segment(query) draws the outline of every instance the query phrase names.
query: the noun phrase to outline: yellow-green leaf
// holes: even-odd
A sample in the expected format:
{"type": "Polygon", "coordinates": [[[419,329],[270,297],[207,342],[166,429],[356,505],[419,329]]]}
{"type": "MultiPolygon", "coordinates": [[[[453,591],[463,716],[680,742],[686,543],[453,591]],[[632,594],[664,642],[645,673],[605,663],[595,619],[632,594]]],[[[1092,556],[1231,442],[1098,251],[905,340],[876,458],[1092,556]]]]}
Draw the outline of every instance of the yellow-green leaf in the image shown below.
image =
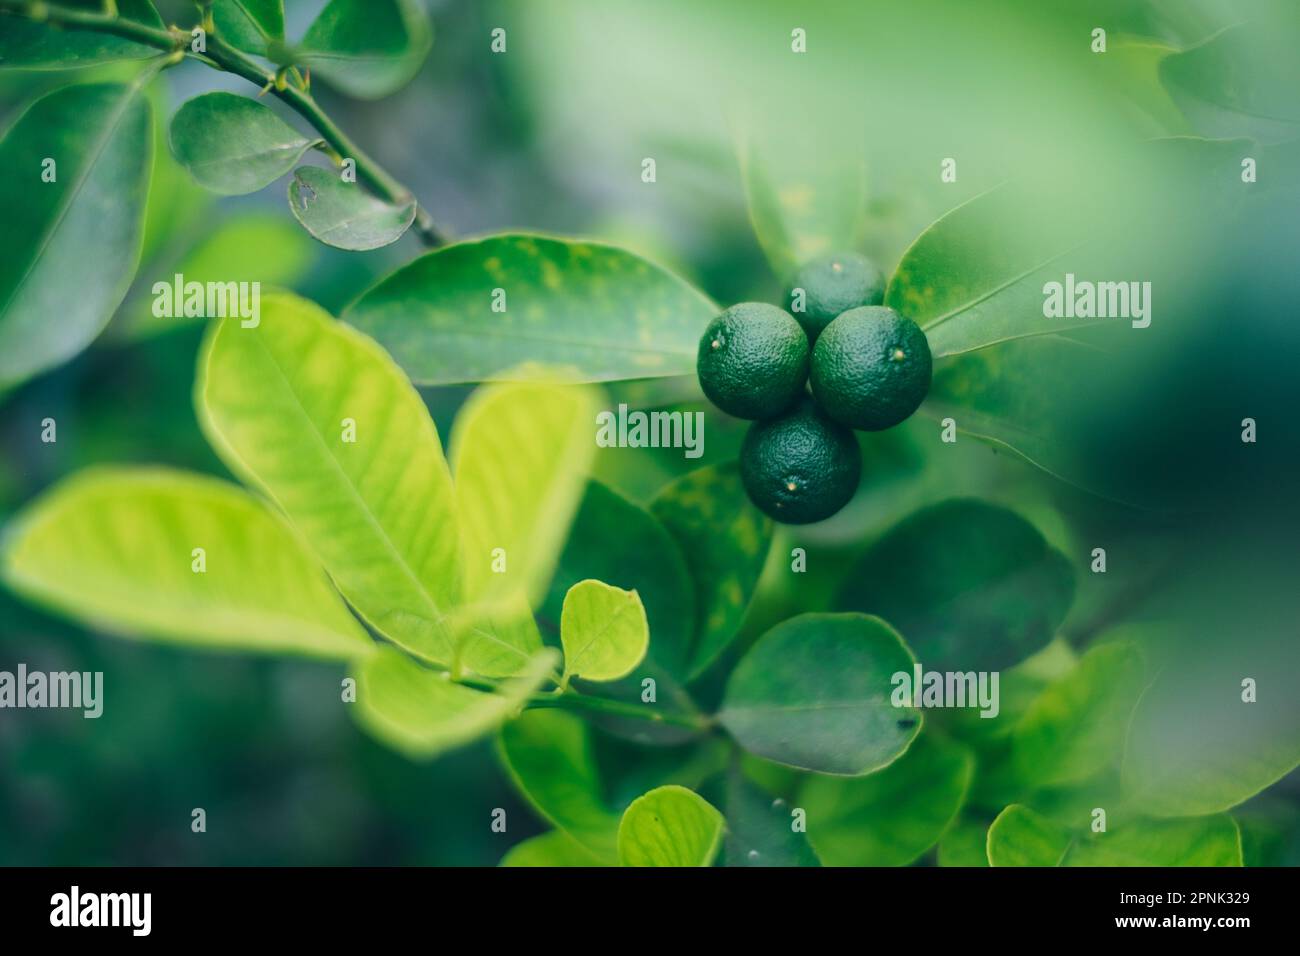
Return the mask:
{"type": "Polygon", "coordinates": [[[609,866],[607,862],[589,852],[562,831],[556,830],[522,841],[505,854],[499,865],[505,867],[570,867],[609,866]]]}
{"type": "Polygon", "coordinates": [[[6,530],[2,575],[13,591],[84,623],[126,636],[214,648],[302,654],[325,658],[350,658],[369,654],[375,646],[330,585],[319,564],[281,519],[238,487],[210,478],[161,468],[115,468],[85,470],[55,487],[18,515],[6,530]]]}
{"type": "Polygon", "coordinates": [[[451,663],[452,643],[446,617],[459,599],[461,552],[450,477],[436,430],[420,397],[389,357],[372,340],[336,321],[314,304],[286,294],[263,298],[259,325],[246,329],[238,318],[227,318],[211,328],[200,357],[196,396],[200,420],[211,443],[230,469],[263,489],[289,516],[358,613],[400,646],[435,663],[451,663]]]}
{"type": "Polygon", "coordinates": [[[566,594],[561,615],[561,640],[565,655],[564,672],[566,677],[579,677],[594,681],[612,681],[628,675],[644,657],[649,645],[649,631],[645,610],[637,593],[589,579],[574,584],[566,594]]]}
{"type": "Polygon", "coordinates": [[[718,810],[693,791],[677,785],[669,785],[654,789],[638,798],[625,811],[618,830],[618,856],[622,866],[703,867],[711,865],[721,844],[725,827],[724,818],[718,810]]]}
{"type": "Polygon", "coordinates": [[[362,663],[357,672],[356,716],[361,725],[381,741],[415,759],[427,759],[487,735],[522,708],[527,698],[536,691],[558,662],[554,649],[542,649],[517,677],[504,683],[493,693],[453,683],[445,672],[430,670],[392,648],[384,648],[362,663]]]}
{"type": "Polygon", "coordinates": [[[523,593],[534,608],[541,602],[585,487],[585,478],[595,451],[595,395],[589,388],[540,382],[520,382],[484,386],[475,392],[460,411],[453,428],[451,457],[465,548],[466,597],[470,601],[489,603],[523,593]]]}

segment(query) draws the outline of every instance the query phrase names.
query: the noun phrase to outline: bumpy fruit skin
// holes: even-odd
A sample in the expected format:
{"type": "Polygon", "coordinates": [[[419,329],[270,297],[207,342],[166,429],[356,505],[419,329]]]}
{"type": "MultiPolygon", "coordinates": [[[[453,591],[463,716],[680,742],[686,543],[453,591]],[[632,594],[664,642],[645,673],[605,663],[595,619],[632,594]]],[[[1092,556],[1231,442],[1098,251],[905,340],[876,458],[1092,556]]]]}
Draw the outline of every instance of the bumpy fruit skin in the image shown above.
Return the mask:
{"type": "Polygon", "coordinates": [[[884,276],[869,259],[855,252],[841,252],[823,255],[811,260],[798,270],[785,299],[796,318],[804,328],[810,341],[815,342],[825,327],[845,311],[882,302],[885,286],[884,276]],[[804,311],[793,311],[794,290],[802,288],[805,293],[804,311]]]}
{"type": "Polygon", "coordinates": [[[830,324],[816,341],[811,364],[811,387],[815,398],[833,419],[854,428],[871,431],[883,430],[899,423],[915,412],[928,393],[932,376],[932,357],[925,334],[915,323],[887,307],[863,307],[843,313],[830,324]]]}
{"type": "Polygon", "coordinates": [[[741,303],[728,308],[710,323],[700,341],[697,358],[697,373],[702,390],[714,405],[731,415],[745,419],[761,419],[773,417],[789,409],[804,392],[810,353],[808,341],[801,327],[790,314],[775,306],[762,303],[741,303]]]}
{"type": "Polygon", "coordinates": [[[740,463],[742,481],[751,499],[758,508],[777,521],[789,524],[804,524],[822,520],[838,512],[855,494],[861,475],[861,458],[857,440],[852,431],[827,417],[811,400],[806,400],[786,416],[751,425],[742,444],[740,463]]]}

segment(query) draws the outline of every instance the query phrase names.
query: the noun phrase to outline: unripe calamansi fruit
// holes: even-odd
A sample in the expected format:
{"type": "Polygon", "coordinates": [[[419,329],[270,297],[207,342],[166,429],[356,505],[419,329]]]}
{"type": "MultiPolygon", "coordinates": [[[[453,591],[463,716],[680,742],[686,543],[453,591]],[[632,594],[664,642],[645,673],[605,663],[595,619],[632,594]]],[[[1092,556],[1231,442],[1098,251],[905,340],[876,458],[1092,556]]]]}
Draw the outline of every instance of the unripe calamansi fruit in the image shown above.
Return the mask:
{"type": "Polygon", "coordinates": [[[775,306],[762,303],[742,303],[728,308],[710,323],[700,341],[697,356],[697,373],[702,390],[714,405],[731,415],[746,419],[770,418],[786,411],[804,392],[809,360],[809,344],[803,330],[790,314],[775,306]]]}

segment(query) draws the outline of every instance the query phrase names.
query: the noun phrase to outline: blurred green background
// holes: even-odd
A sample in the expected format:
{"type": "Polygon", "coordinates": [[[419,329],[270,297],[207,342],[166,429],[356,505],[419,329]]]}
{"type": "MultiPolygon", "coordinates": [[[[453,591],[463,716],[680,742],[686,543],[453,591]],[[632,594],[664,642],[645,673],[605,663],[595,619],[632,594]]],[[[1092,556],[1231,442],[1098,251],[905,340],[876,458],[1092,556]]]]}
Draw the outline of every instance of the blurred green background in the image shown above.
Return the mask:
{"type": "MultiPolygon", "coordinates": [[[[324,108],[460,236],[518,227],[607,238],[675,267],[720,302],[780,299],[782,279],[767,261],[746,208],[747,157],[761,154],[771,175],[841,177],[851,191],[834,201],[864,210],[859,244],[888,271],[928,222],[1005,180],[1046,180],[1060,195],[1140,139],[1183,132],[1252,137],[1284,159],[1294,125],[1195,115],[1153,82],[1155,52],[1189,47],[1242,20],[1285,14],[1288,4],[1218,0],[942,1],[810,5],[751,0],[430,1],[435,46],[419,77],[391,99],[367,104],[319,90],[324,108]],[[1105,26],[1114,55],[1102,63],[1087,48],[1092,28],[1105,26]],[[807,29],[810,54],[790,57],[791,28],[807,29]],[[958,158],[958,183],[939,183],[938,160],[958,158]],[[507,29],[508,53],[489,53],[492,28],[507,29]],[[641,182],[641,159],[656,157],[657,183],[641,182]]],[[[1079,444],[1096,447],[1104,471],[1163,489],[1185,509],[1174,516],[1135,511],[1077,491],[1007,455],[969,441],[937,455],[927,420],[863,439],[868,471],[863,490],[844,514],[797,539],[818,555],[814,566],[844,569],[869,540],[917,506],[953,495],[977,495],[1015,506],[1079,563],[1079,593],[1065,635],[1080,642],[1118,621],[1147,616],[1192,622],[1183,653],[1212,661],[1219,647],[1288,648],[1284,666],[1293,668],[1297,428],[1297,182],[1227,218],[1194,202],[1138,224],[1124,276],[1157,280],[1157,323],[1103,380],[1052,398],[1077,415],[1079,444]],[[1124,558],[1106,578],[1082,573],[1096,540],[1124,558]],[[1262,423],[1258,455],[1242,459],[1238,421],[1251,414],[1262,423]]],[[[510,788],[486,742],[423,766],[391,753],[357,729],[339,704],[339,667],[196,652],[99,636],[40,613],[0,591],[0,668],[103,670],[106,707],[97,721],[67,710],[0,713],[0,864],[495,864],[510,845],[543,829],[510,788]],[[190,833],[191,808],[207,810],[208,833],[190,833]],[[509,834],[490,831],[495,807],[508,810],[509,834]]],[[[223,474],[195,424],[190,395],[200,329],[149,327],[148,287],[176,271],[262,275],[338,312],[365,287],[422,251],[413,235],[375,253],[349,254],[314,243],[288,217],[281,182],[247,198],[215,200],[187,181],[160,141],[144,258],[136,283],[110,329],[90,351],[6,397],[0,420],[0,520],[67,473],[94,462],[160,463],[223,474]],[[59,442],[41,444],[39,422],[57,418],[59,442]]],[[[742,430],[714,416],[703,462],[683,461],[678,451],[602,452],[596,473],[640,501],[685,468],[733,457],[742,430]]],[[[1300,784],[1293,774],[1245,808],[1260,862],[1300,862],[1296,823],[1300,784]]],[[[787,576],[766,575],[745,629],[750,636],[793,613],[825,608],[841,582],[834,570],[794,591],[787,576]]],[[[156,86],[160,128],[184,99],[214,88],[249,94],[248,84],[191,62],[167,72],[156,86]]],[[[0,125],[68,75],[0,72],[0,125]]],[[[1258,60],[1256,83],[1296,92],[1294,48],[1258,60]]],[[[443,434],[467,390],[447,387],[423,392],[443,434]]],[[[322,5],[289,2],[290,34],[322,5]]],[[[187,20],[187,5],[159,3],[167,20],[187,20]]],[[[1120,168],[1112,201],[1126,209],[1120,168]]],[[[791,544],[779,535],[772,554],[787,555],[791,544]]],[[[610,390],[637,399],[631,383],[610,390]]]]}

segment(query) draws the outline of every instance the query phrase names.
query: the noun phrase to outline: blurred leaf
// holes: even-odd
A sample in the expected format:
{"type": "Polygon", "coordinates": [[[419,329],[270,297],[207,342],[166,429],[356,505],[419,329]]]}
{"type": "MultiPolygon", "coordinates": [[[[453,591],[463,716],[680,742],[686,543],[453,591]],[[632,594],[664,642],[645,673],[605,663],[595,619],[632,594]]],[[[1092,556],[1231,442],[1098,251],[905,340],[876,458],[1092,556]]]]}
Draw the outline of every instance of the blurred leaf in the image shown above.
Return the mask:
{"type": "Polygon", "coordinates": [[[886,290],[885,304],[916,322],[925,331],[935,359],[1019,337],[1055,333],[1101,321],[1094,318],[1045,318],[1043,280],[1063,274],[1062,260],[1080,246],[1083,236],[1079,226],[1053,209],[1051,214],[1026,216],[1026,208],[1041,209],[1043,199],[1019,185],[1001,185],[957,207],[926,229],[904,254],[886,290]]]}
{"type": "Polygon", "coordinates": [[[728,867],[814,867],[822,865],[803,832],[794,830],[792,810],[785,800],[772,798],[748,780],[738,768],[728,773],[726,791],[726,811],[727,829],[725,859],[728,867]]]}
{"type": "Polygon", "coordinates": [[[694,627],[694,604],[691,580],[680,549],[661,524],[648,512],[598,482],[590,481],[577,511],[541,614],[554,622],[560,619],[563,598],[571,586],[590,577],[637,593],[644,606],[650,632],[646,663],[660,665],[671,674],[682,675],[694,627]]]}
{"type": "Polygon", "coordinates": [[[809,259],[837,250],[857,248],[865,220],[867,195],[865,161],[860,151],[852,149],[853,144],[839,144],[837,148],[807,149],[807,138],[784,128],[776,144],[758,142],[751,136],[738,145],[740,169],[754,232],[775,273],[784,280],[809,259]]]}
{"type": "Polygon", "coordinates": [[[1245,801],[1300,766],[1300,699],[1294,691],[1298,674],[1294,649],[1261,647],[1248,630],[1226,647],[1188,657],[1180,656],[1166,664],[1141,697],[1132,714],[1123,762],[1124,794],[1154,816],[1186,816],[1221,811],[1245,801]],[[1243,679],[1254,679],[1256,700],[1244,702],[1243,679]]]}
{"type": "Polygon", "coordinates": [[[1226,28],[1193,47],[1170,55],[1160,63],[1159,74],[1168,91],[1199,131],[1208,136],[1253,136],[1272,142],[1294,138],[1300,126],[1300,106],[1293,93],[1300,83],[1300,66],[1292,53],[1300,37],[1300,16],[1292,5],[1279,5],[1280,16],[1242,23],[1226,28]]]}
{"type": "Polygon", "coordinates": [[[458,664],[464,670],[487,677],[497,678],[513,676],[525,667],[543,645],[542,638],[530,607],[522,594],[513,594],[507,598],[456,607],[449,617],[458,664]]]}
{"type": "Polygon", "coordinates": [[[772,538],[772,523],[753,506],[741,482],[735,462],[689,472],[662,490],[650,508],[680,547],[696,589],[696,635],[689,673],[692,678],[704,672],[724,651],[737,634],[765,562],[772,538]]]}
{"type": "Polygon", "coordinates": [[[958,820],[951,825],[940,840],[937,853],[938,865],[944,867],[989,867],[987,849],[987,824],[976,821],[958,820]]]}
{"type": "Polygon", "coordinates": [[[718,718],[745,750],[785,765],[821,773],[857,776],[888,766],[902,754],[919,732],[921,713],[913,708],[893,707],[891,677],[896,672],[912,673],[914,658],[899,636],[881,619],[859,614],[803,614],[774,627],[759,639],[731,674],[718,718]]]}
{"type": "Polygon", "coordinates": [[[200,223],[206,223],[212,205],[215,201],[213,194],[199,186],[171,153],[168,132],[168,117],[170,112],[168,80],[164,74],[148,86],[146,93],[152,107],[153,145],[153,165],[147,200],[141,258],[142,266],[157,265],[160,260],[175,261],[183,250],[177,246],[191,243],[200,223]]]}
{"type": "Polygon", "coordinates": [[[712,865],[722,841],[725,823],[721,814],[699,795],[683,787],[668,785],[648,792],[633,802],[624,813],[618,828],[618,856],[622,866],[704,867],[712,865]]]}
{"type": "Polygon", "coordinates": [[[1134,820],[1101,833],[1093,833],[1086,827],[1074,832],[1019,804],[1007,807],[994,821],[988,833],[988,853],[992,866],[1063,866],[1086,867],[1149,866],[1242,866],[1241,836],[1236,823],[1227,814],[1175,820],[1134,820]]]}
{"type": "Polygon", "coordinates": [[[1025,806],[1014,804],[1004,809],[993,822],[986,837],[990,866],[1061,866],[1073,842],[1068,830],[1025,806]]]}
{"type": "Polygon", "coordinates": [[[505,867],[583,867],[612,865],[585,850],[583,846],[561,831],[555,830],[523,841],[511,848],[502,859],[499,865],[505,867]]]}
{"type": "Polygon", "coordinates": [[[382,247],[397,241],[410,228],[416,213],[416,203],[413,199],[400,204],[392,204],[369,194],[358,183],[344,182],[338,173],[318,167],[308,166],[297,169],[289,186],[288,198],[291,211],[300,224],[314,237],[327,245],[351,251],[366,251],[382,247]]]}
{"type": "Polygon", "coordinates": [[[151,639],[205,648],[299,654],[325,658],[353,658],[370,654],[374,645],[329,584],[319,564],[283,522],[242,489],[211,478],[161,469],[97,468],[77,473],[37,500],[5,529],[4,577],[8,585],[23,596],[79,620],[91,629],[102,627],[127,637],[151,639]],[[196,548],[203,548],[204,571],[193,571],[196,548]]]}
{"type": "Polygon", "coordinates": [[[573,585],[565,596],[561,621],[561,639],[564,651],[564,677],[581,677],[590,681],[611,681],[627,676],[644,658],[649,642],[649,633],[645,610],[636,592],[623,590],[596,580],[586,580],[573,585]]]}
{"type": "Polygon", "coordinates": [[[1069,560],[1050,547],[1039,530],[1013,511],[972,499],[951,499],[910,515],[873,544],[846,578],[836,607],[879,615],[903,633],[925,668],[942,671],[1000,671],[1047,645],[1070,605],[1074,586],[1069,560]]]}
{"type": "Polygon", "coordinates": [[[307,301],[279,293],[262,299],[260,325],[245,329],[236,317],[211,325],[200,358],[195,393],[200,422],[214,449],[232,471],[258,486],[287,513],[355,609],[376,628],[400,646],[435,663],[449,664],[453,655],[445,617],[460,597],[460,544],[451,479],[434,426],[419,395],[379,346],[307,301]],[[344,441],[348,421],[355,425],[355,442],[344,441]]]}
{"type": "Polygon", "coordinates": [[[364,99],[376,99],[394,92],[410,81],[418,71],[432,45],[433,31],[422,4],[414,0],[331,0],[308,29],[299,46],[299,62],[309,66],[334,87],[352,96],[364,99]]]}
{"type": "Polygon", "coordinates": [[[637,256],[611,246],[524,234],[507,234],[456,244],[424,255],[378,282],[347,309],[344,319],[372,335],[388,348],[418,384],[445,384],[516,375],[520,363],[544,363],[586,382],[693,374],[699,337],[718,307],[684,281],[637,256]],[[493,311],[496,289],[504,290],[503,312],[493,311]]]}
{"type": "MultiPolygon", "coordinates": [[[[59,28],[6,12],[0,14],[0,67],[39,70],[58,70],[83,67],[120,60],[141,59],[161,54],[157,48],[99,32],[59,28]]],[[[164,25],[151,0],[117,0],[118,13],[122,18],[159,29],[164,25]]],[[[92,12],[103,12],[104,0],[60,0],[60,6],[92,12]]]]}
{"type": "Polygon", "coordinates": [[[0,167],[8,172],[0,183],[0,207],[5,210],[4,238],[0,242],[0,392],[77,354],[97,336],[125,296],[139,261],[152,152],[150,111],[139,85],[106,84],[66,86],[35,101],[0,139],[0,167]],[[56,161],[57,181],[41,181],[46,158],[56,161]]]}
{"type": "Polygon", "coordinates": [[[199,184],[216,193],[230,195],[250,193],[263,188],[290,171],[312,147],[322,141],[304,136],[283,120],[266,105],[249,97],[219,91],[204,94],[186,101],[177,111],[171,122],[170,141],[173,154],[199,184]]]}
{"type": "Polygon", "coordinates": [[[922,733],[898,759],[880,771],[856,778],[809,776],[800,791],[798,801],[808,814],[808,837],[823,862],[829,866],[904,866],[914,861],[939,840],[962,806],[973,775],[974,762],[967,748],[922,733]]]}
{"type": "Polygon", "coordinates": [[[283,0],[215,0],[212,6],[213,19],[218,33],[223,40],[240,50],[262,56],[268,56],[275,51],[276,46],[284,42],[284,17],[283,0]]]}
{"type": "Polygon", "coordinates": [[[114,330],[119,338],[136,340],[200,321],[200,317],[153,315],[155,296],[151,279],[173,285],[176,273],[182,275],[185,282],[259,282],[264,293],[278,287],[291,287],[305,274],[315,256],[315,246],[293,224],[279,216],[250,212],[217,223],[180,257],[162,267],[145,265],[140,271],[137,283],[139,289],[124,305],[114,330]]]}
{"type": "Polygon", "coordinates": [[[1126,641],[1095,646],[1082,656],[1075,668],[1049,686],[1034,700],[1013,731],[1014,758],[1020,776],[1038,786],[1057,786],[1084,781],[1119,761],[1133,708],[1146,683],[1144,662],[1138,650],[1126,641]]]}
{"type": "Polygon", "coordinates": [[[470,602],[524,594],[534,608],[541,603],[583,493],[587,473],[595,448],[593,437],[596,396],[590,389],[538,381],[486,385],[475,391],[460,409],[451,434],[451,457],[464,543],[466,596],[470,602]]]}
{"type": "Polygon", "coordinates": [[[541,816],[602,861],[612,864],[617,859],[616,846],[619,818],[603,801],[597,769],[592,756],[587,726],[579,717],[556,710],[538,709],[526,712],[502,728],[499,739],[499,753],[515,786],[541,816]]]}
{"type": "Polygon", "coordinates": [[[357,693],[355,712],[358,722],[375,737],[413,759],[428,759],[489,734],[520,709],[558,664],[558,654],[552,649],[543,649],[516,678],[503,683],[495,692],[487,692],[453,683],[445,673],[428,669],[388,646],[361,663],[356,671],[357,693]]]}
{"type": "Polygon", "coordinates": [[[930,393],[922,409],[935,418],[953,418],[958,431],[1007,450],[1060,479],[1097,494],[1123,500],[1131,498],[1131,489],[1114,475],[1106,473],[1104,463],[1092,461],[1077,437],[1085,413],[1077,407],[1071,410],[1077,393],[1070,388],[1071,383],[1094,382],[1113,361],[1111,355],[1087,342],[1067,336],[1049,335],[1008,342],[995,348],[981,349],[937,365],[930,393]]]}
{"type": "Polygon", "coordinates": [[[1177,51],[1165,44],[1136,37],[1111,37],[1105,57],[1098,57],[1101,67],[1113,72],[1114,81],[1138,109],[1152,120],[1152,135],[1178,135],[1192,132],[1185,118],[1159,79],[1160,65],[1165,58],[1177,51]]]}

